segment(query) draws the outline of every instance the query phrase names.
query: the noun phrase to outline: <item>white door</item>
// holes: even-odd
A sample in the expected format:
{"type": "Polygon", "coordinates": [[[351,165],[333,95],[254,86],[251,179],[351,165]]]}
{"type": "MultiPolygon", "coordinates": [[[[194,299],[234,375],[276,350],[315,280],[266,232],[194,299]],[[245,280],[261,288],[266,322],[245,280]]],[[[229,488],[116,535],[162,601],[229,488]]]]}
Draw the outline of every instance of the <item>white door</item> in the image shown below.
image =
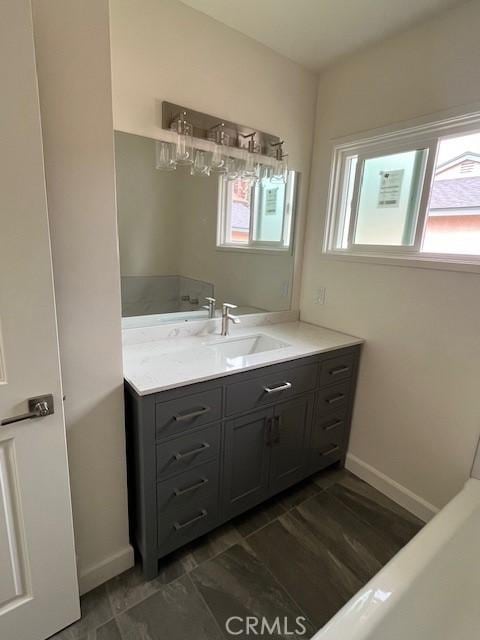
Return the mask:
{"type": "Polygon", "coordinates": [[[27,399],[45,394],[53,394],[54,414],[0,426],[0,640],[43,640],[79,617],[79,605],[63,410],[42,150],[39,105],[35,65],[30,0],[0,0],[0,377],[0,420],[27,412],[27,399]]]}

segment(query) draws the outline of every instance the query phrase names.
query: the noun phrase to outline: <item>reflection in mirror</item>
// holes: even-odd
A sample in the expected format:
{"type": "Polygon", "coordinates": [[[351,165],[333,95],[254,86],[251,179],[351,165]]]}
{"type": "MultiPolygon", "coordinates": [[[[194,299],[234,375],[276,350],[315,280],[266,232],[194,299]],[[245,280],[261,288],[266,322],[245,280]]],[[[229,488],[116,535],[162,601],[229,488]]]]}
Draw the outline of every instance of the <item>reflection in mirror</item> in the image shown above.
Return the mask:
{"type": "Polygon", "coordinates": [[[216,297],[218,316],[223,301],[237,304],[239,314],[289,310],[293,277],[293,234],[296,173],[290,171],[287,183],[276,183],[268,177],[256,183],[240,179],[228,181],[221,175],[190,175],[189,167],[178,167],[170,172],[156,169],[158,151],[154,140],[131,134],[115,132],[116,181],[122,296],[122,313],[125,327],[208,317],[205,298],[216,297]]]}

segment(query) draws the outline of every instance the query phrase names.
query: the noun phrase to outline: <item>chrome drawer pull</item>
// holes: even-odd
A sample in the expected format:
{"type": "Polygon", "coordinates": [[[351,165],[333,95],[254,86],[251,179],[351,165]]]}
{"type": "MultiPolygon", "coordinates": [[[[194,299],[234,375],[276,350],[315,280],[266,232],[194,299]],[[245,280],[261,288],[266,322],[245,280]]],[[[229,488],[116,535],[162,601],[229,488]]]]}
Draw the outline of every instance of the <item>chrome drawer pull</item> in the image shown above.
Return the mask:
{"type": "Polygon", "coordinates": [[[202,443],[199,447],[191,451],[184,453],[178,452],[174,454],[174,458],[178,461],[184,458],[192,456],[202,452],[203,451],[209,448],[210,448],[210,444],[206,443],[202,443]]]}
{"type": "Polygon", "coordinates": [[[184,523],[175,522],[174,527],[177,531],[189,526],[202,519],[206,517],[208,513],[206,509],[202,509],[199,515],[184,523]]]}
{"type": "Polygon", "coordinates": [[[264,387],[264,391],[269,394],[272,394],[288,390],[292,388],[292,383],[288,382],[286,382],[276,387],[270,387],[266,386],[264,387]]]}
{"type": "Polygon", "coordinates": [[[337,445],[336,445],[331,448],[325,451],[321,452],[320,451],[320,455],[325,456],[327,456],[335,452],[341,448],[337,445]]]}
{"type": "Polygon", "coordinates": [[[343,424],[343,420],[338,420],[324,427],[324,431],[329,431],[343,424]]]}
{"type": "Polygon", "coordinates": [[[179,489],[175,488],[174,490],[174,494],[176,497],[181,496],[197,489],[208,483],[208,479],[203,477],[200,481],[190,486],[183,489],[179,489]]]}
{"type": "Polygon", "coordinates": [[[348,372],[350,369],[350,367],[348,366],[343,366],[330,370],[329,373],[330,375],[335,376],[339,374],[348,372]]]}
{"type": "Polygon", "coordinates": [[[345,394],[342,393],[327,399],[326,402],[329,404],[333,404],[342,400],[345,398],[345,394]]]}
{"type": "Polygon", "coordinates": [[[189,413],[183,414],[177,414],[173,416],[174,420],[178,421],[182,421],[189,420],[202,415],[211,411],[211,407],[206,406],[194,411],[189,413]]]}

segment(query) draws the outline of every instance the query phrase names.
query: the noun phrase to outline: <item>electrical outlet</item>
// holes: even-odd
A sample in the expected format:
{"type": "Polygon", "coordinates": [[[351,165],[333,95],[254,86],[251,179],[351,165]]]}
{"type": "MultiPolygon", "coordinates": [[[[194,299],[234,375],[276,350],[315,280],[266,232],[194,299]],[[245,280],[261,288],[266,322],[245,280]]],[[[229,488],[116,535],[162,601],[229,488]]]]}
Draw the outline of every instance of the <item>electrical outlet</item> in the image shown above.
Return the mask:
{"type": "Polygon", "coordinates": [[[289,281],[287,280],[285,281],[283,281],[281,287],[281,296],[284,297],[288,297],[289,293],[290,286],[289,285],[289,281]]]}
{"type": "Polygon", "coordinates": [[[319,287],[316,292],[316,294],[314,298],[314,303],[323,305],[325,304],[326,296],[326,288],[324,287],[319,287]]]}

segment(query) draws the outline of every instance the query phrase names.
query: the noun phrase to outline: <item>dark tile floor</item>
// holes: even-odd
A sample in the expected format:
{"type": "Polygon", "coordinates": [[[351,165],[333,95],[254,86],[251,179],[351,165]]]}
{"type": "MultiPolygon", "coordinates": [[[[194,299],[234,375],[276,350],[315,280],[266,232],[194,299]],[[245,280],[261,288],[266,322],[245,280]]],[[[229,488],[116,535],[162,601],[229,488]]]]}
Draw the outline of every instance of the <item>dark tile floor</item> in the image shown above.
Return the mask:
{"type": "Polygon", "coordinates": [[[309,638],[423,526],[420,521],[367,484],[346,471],[333,469],[322,472],[175,553],[161,562],[159,575],[154,581],[144,582],[140,568],[134,568],[82,597],[82,619],[53,638],[57,640],[217,640],[250,637],[246,635],[228,635],[225,622],[232,616],[266,618],[271,626],[277,616],[288,621],[264,635],[271,639],[291,637],[287,632],[297,629],[297,638],[309,638]],[[305,618],[305,632],[295,625],[298,616],[305,618]]]}

